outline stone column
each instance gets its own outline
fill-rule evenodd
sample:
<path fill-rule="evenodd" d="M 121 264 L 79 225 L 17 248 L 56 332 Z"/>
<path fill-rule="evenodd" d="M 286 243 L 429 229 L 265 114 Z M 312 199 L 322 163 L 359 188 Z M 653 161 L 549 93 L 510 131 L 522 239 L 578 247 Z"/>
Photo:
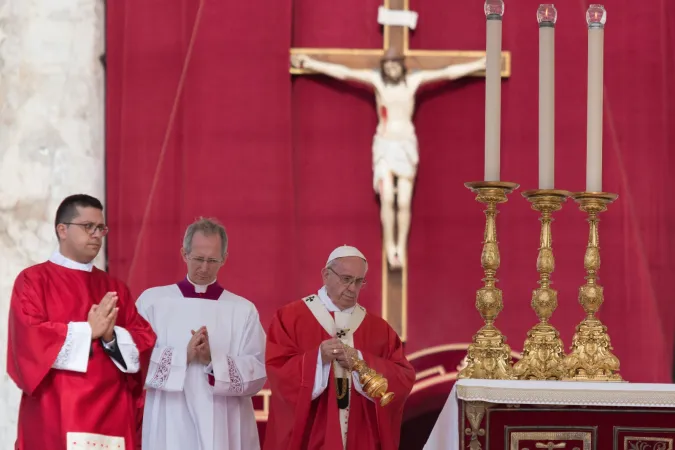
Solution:
<path fill-rule="evenodd" d="M 87 193 L 104 200 L 104 72 L 99 59 L 104 50 L 104 26 L 105 8 L 102 0 L 0 0 L 0 449 L 13 448 L 16 432 L 16 421 L 20 392 L 6 374 L 7 322 L 11 291 L 15 277 L 24 268 L 47 259 L 57 245 L 53 222 L 57 206 L 65 196 L 76 193 Z M 104 258 L 100 254 L 96 264 L 101 268 Z"/>

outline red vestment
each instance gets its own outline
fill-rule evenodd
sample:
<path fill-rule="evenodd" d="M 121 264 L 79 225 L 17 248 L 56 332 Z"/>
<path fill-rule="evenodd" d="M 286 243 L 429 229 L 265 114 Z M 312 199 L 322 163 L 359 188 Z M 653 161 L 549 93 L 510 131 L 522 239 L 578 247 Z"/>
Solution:
<path fill-rule="evenodd" d="M 128 289 L 123 283 L 94 267 L 91 272 L 71 269 L 47 261 L 23 270 L 16 279 L 12 295 L 9 315 L 7 373 L 22 391 L 18 422 L 18 433 L 15 450 L 34 450 L 39 449 L 66 450 L 66 432 L 79 432 L 124 437 L 126 450 L 133 450 L 138 444 L 137 427 L 138 407 L 142 405 L 142 389 L 149 359 L 156 337 L 150 325 L 138 314 Z M 105 352 L 100 340 L 93 340 L 91 353 L 85 373 L 52 368 L 66 339 L 69 322 L 86 322 L 91 306 L 99 303 L 106 293 L 116 291 L 119 297 L 117 305 L 119 309 L 116 326 L 122 327 L 130 333 L 139 353 L 142 369 L 136 374 L 123 373 Z"/>
<path fill-rule="evenodd" d="M 335 383 L 332 366 L 327 389 L 315 401 L 311 399 L 315 378 L 319 346 L 325 340 L 332 338 L 318 322 L 308 307 L 300 300 L 285 306 L 277 312 L 268 331 L 266 351 L 266 365 L 268 380 L 272 390 L 269 419 L 267 424 L 264 450 L 343 450 Z M 386 377 L 389 384 L 388 391 L 395 393 L 395 399 L 385 407 L 379 406 L 379 399 L 371 401 L 351 387 L 350 395 L 347 450 L 398 450 L 403 407 L 415 380 L 414 370 L 404 356 L 402 344 L 395 332 L 384 320 L 371 314 L 367 314 L 354 334 L 354 347 L 361 352 L 366 363 L 373 369 Z"/>

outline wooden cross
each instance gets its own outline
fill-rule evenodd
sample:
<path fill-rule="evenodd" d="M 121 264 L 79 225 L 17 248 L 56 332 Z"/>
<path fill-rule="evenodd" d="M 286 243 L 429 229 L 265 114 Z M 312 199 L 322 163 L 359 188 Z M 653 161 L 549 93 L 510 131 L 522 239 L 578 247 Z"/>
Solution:
<path fill-rule="evenodd" d="M 386 50 L 392 47 L 400 50 L 406 58 L 406 65 L 409 71 L 439 69 L 449 65 L 470 62 L 485 56 L 485 51 L 427 50 L 409 50 L 409 28 L 404 26 L 393 26 L 383 25 L 383 49 L 308 48 L 294 48 L 290 50 L 291 54 L 305 54 L 322 61 L 345 65 L 357 69 L 374 69 L 380 67 L 380 61 Z M 385 8 L 392 10 L 409 11 L 409 0 L 383 0 Z M 510 77 L 511 71 L 511 53 L 505 50 L 502 54 L 502 65 L 501 74 L 504 79 Z M 308 70 L 291 67 L 290 72 L 296 75 L 309 74 L 314 73 Z M 484 76 L 484 72 L 477 72 L 472 76 Z"/>
<path fill-rule="evenodd" d="M 409 50 L 409 30 L 407 26 L 391 25 L 383 25 L 383 47 L 379 49 L 308 48 L 290 48 L 291 54 L 304 54 L 325 62 L 340 64 L 356 69 L 379 69 L 382 57 L 389 48 L 397 49 L 405 58 L 405 64 L 409 71 L 440 69 L 450 65 L 472 62 L 485 56 L 485 51 L 463 51 Z M 407 339 L 407 268 L 405 265 L 402 270 L 391 270 L 387 262 L 386 252 L 383 244 L 382 259 L 382 315 L 405 343 Z M 409 0 L 383 0 L 385 9 L 395 11 L 409 11 Z M 501 74 L 504 79 L 511 75 L 511 52 L 502 52 Z M 296 75 L 312 74 L 312 70 L 290 67 L 290 73 Z M 484 71 L 475 73 L 470 76 L 485 76 Z"/>

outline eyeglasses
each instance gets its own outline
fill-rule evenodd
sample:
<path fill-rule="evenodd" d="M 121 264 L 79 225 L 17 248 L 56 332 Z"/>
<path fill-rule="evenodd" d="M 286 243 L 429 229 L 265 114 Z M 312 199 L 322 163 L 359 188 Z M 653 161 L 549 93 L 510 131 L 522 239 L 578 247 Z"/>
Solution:
<path fill-rule="evenodd" d="M 108 226 L 101 224 L 97 224 L 90 222 L 84 223 L 62 223 L 68 225 L 76 225 L 82 227 L 88 234 L 92 236 L 98 231 L 102 237 L 108 234 L 109 230 Z"/>
<path fill-rule="evenodd" d="M 349 286 L 353 283 L 358 288 L 365 286 L 367 282 L 364 278 L 357 278 L 352 276 L 344 275 L 338 273 L 334 270 L 328 266 L 328 270 L 329 270 L 335 274 L 339 278 L 341 285 Z"/>
<path fill-rule="evenodd" d="M 187 259 L 199 265 L 206 263 L 209 265 L 215 265 L 220 264 L 224 261 L 221 259 L 206 258 L 200 257 L 187 257 Z"/>

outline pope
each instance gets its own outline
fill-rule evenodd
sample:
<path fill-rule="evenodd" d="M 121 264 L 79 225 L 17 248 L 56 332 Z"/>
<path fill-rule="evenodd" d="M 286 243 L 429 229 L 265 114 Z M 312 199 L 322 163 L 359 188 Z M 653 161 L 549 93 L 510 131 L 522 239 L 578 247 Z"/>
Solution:
<path fill-rule="evenodd" d="M 414 370 L 405 357 L 402 344 L 395 331 L 383 319 L 368 312 L 358 302 L 359 294 L 366 282 L 367 260 L 359 250 L 350 246 L 340 246 L 332 252 L 321 272 L 323 285 L 316 293 L 282 307 L 274 316 L 267 335 L 266 356 L 266 369 L 272 392 L 264 450 L 376 450 L 398 450 L 403 407 L 415 380 Z M 362 359 L 370 367 L 388 380 L 388 390 L 396 396 L 387 406 L 381 406 L 379 399 L 370 398 L 359 382 L 358 373 L 349 371 L 355 357 Z"/>

